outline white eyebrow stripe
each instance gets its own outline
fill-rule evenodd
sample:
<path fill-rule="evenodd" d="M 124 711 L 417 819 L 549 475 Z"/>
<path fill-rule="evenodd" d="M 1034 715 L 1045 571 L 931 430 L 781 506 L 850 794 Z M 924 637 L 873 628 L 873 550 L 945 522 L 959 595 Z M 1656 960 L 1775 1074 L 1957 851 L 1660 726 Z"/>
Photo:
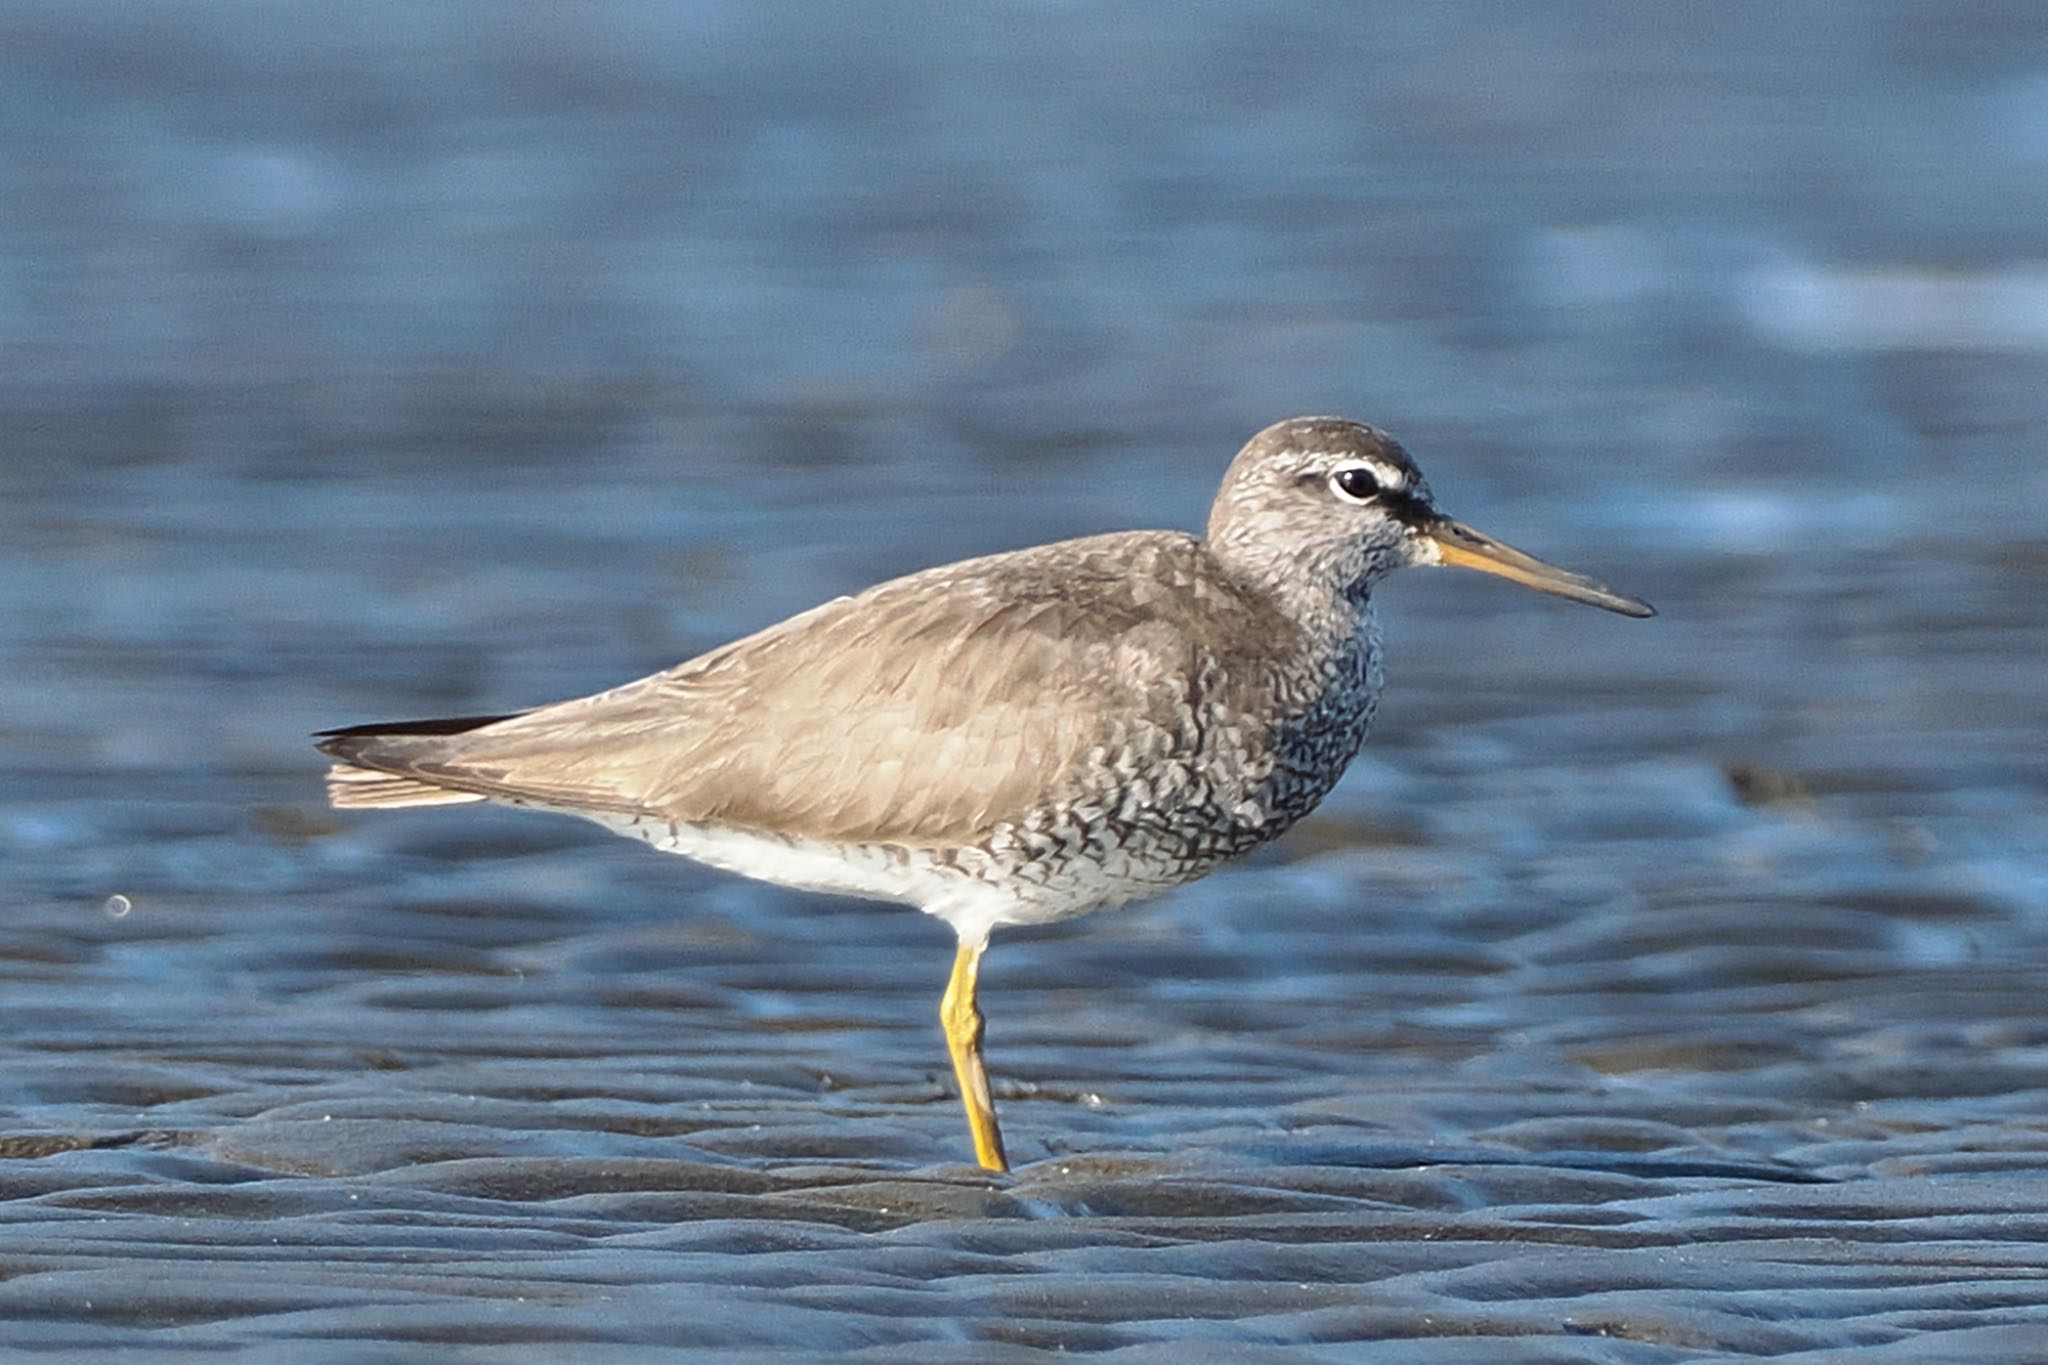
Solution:
<path fill-rule="evenodd" d="M 1329 472 L 1333 475 L 1347 468 L 1359 467 L 1370 470 L 1383 488 L 1390 491 L 1406 491 L 1410 484 L 1410 476 L 1405 470 L 1377 459 L 1352 455 L 1340 457 L 1331 457 L 1334 461 Z"/>

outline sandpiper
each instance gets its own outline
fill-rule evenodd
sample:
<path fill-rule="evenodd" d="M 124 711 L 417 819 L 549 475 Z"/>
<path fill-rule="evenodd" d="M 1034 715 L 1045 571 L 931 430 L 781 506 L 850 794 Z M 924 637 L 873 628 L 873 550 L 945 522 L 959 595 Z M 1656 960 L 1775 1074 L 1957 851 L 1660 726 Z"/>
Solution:
<path fill-rule="evenodd" d="M 1053 921 L 1120 904 L 1199 877 L 1281 834 L 1330 791 L 1364 741 L 1382 682 L 1371 589 L 1403 565 L 1463 566 L 1634 618 L 1654 615 L 1650 605 L 1520 552 L 1437 512 L 1418 468 L 1399 444 L 1376 429 L 1337 418 L 1292 418 L 1256 434 L 1228 467 L 1203 535 L 1138 530 L 1071 540 L 935 567 L 830 602 L 665 671 L 599 694 L 505 715 L 353 726 L 319 735 L 334 806 L 356 808 L 490 801 L 574 815 L 731 872 L 790 886 L 910 904 L 949 923 L 959 946 L 939 1011 L 979 1163 L 1008 1169 L 982 1056 L 983 1019 L 976 1000 L 979 963 L 993 928 Z"/>

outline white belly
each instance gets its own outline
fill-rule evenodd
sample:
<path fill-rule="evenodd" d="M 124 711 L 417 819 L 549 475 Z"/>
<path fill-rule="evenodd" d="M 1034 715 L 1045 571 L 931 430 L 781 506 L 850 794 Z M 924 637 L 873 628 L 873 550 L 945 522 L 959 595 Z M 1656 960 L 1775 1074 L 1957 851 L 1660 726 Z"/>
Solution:
<path fill-rule="evenodd" d="M 567 811 L 593 821 L 614 832 L 728 872 L 792 888 L 909 904 L 948 922 L 964 942 L 982 941 L 996 925 L 1044 923 L 1131 898 L 1136 889 L 1117 894 L 1105 884 L 1095 896 L 1080 888 L 1039 886 L 1027 880 L 988 881 L 970 871 L 978 851 L 968 850 L 950 866 L 923 850 L 888 844 L 846 844 L 712 826 Z"/>

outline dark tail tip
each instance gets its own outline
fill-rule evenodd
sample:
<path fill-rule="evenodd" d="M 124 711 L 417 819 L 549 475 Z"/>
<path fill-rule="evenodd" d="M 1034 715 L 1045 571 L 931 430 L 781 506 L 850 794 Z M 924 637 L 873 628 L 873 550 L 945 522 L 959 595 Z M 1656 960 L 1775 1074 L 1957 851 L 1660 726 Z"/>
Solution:
<path fill-rule="evenodd" d="M 464 733 L 513 718 L 518 712 L 498 715 L 373 723 L 316 732 L 315 737 L 319 751 L 345 760 L 361 747 L 361 741 L 383 738 L 410 736 L 438 736 Z"/>

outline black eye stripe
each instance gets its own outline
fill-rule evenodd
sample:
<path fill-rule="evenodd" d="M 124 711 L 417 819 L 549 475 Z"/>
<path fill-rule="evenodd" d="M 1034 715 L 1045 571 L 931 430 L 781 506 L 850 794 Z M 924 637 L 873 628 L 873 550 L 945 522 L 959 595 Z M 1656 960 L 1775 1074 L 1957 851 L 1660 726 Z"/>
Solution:
<path fill-rule="evenodd" d="M 1394 475 L 1399 482 L 1389 484 L 1381 482 L 1381 475 L 1376 466 L 1360 463 L 1316 470 L 1305 470 L 1293 475 L 1293 481 L 1305 489 L 1320 487 L 1326 494 L 1344 501 L 1371 505 L 1382 510 L 1395 519 L 1411 526 L 1420 526 L 1433 515 L 1425 493 L 1404 475 Z M 1356 480 L 1356 487 L 1346 488 L 1341 484 L 1347 475 Z"/>
<path fill-rule="evenodd" d="M 1419 528 L 1433 517 L 1433 509 L 1409 490 L 1387 496 L 1382 503 L 1395 519 L 1412 528 Z"/>

